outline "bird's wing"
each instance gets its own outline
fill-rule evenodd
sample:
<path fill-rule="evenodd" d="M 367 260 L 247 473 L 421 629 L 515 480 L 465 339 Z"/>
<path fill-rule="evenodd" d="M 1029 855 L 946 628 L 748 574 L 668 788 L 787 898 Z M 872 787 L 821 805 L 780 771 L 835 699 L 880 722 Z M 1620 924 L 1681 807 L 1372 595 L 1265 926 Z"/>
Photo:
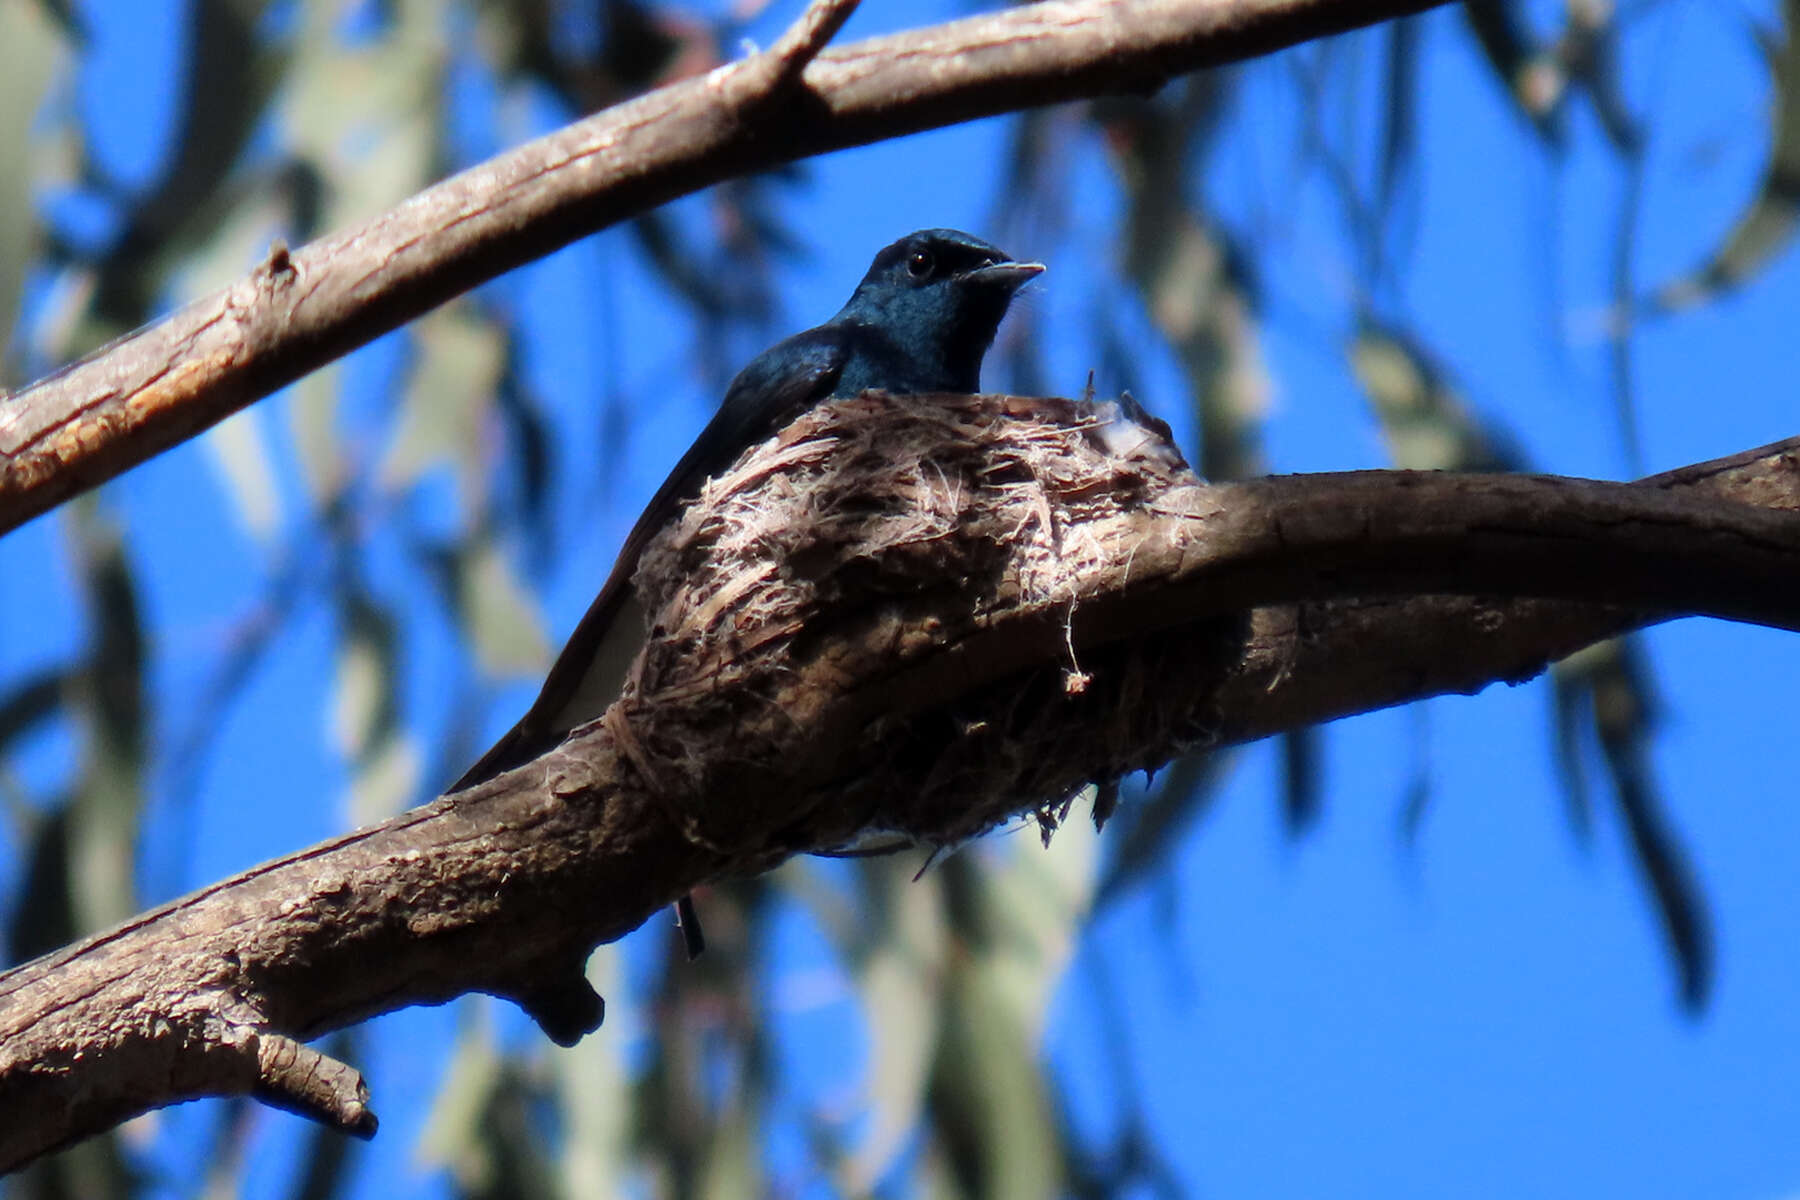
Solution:
<path fill-rule="evenodd" d="M 849 356 L 843 340 L 829 324 L 788 338 L 749 363 L 733 381 L 718 411 L 661 485 L 630 531 L 607 579 L 551 667 L 539 695 L 522 718 L 447 790 L 457 792 L 531 760 L 557 745 L 573 729 L 599 717 L 618 695 L 624 678 L 645 638 L 645 617 L 631 583 L 640 555 L 650 539 L 676 518 L 682 504 L 696 496 L 705 480 L 727 468 L 744 450 L 831 394 Z"/>

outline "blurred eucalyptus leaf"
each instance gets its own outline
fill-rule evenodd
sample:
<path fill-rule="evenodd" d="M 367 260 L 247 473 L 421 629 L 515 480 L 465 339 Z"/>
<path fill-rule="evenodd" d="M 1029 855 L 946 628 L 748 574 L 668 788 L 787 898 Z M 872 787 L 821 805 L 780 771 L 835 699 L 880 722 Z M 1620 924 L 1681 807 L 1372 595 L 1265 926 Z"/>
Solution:
<path fill-rule="evenodd" d="M 1045 931 L 1045 923 L 1024 919 L 1016 912 L 995 912 L 973 894 L 984 890 L 969 855 L 958 855 L 942 866 L 953 893 L 963 891 L 981 907 L 980 921 L 997 925 L 983 933 L 970 929 L 962 934 L 965 945 L 942 984 L 943 1029 L 932 1064 L 928 1128 L 934 1151 L 941 1155 L 958 1191 L 971 1196 L 1048 1196 L 1062 1193 L 1061 1140 L 1037 1047 L 1038 1024 L 1048 1002 L 1049 944 L 1032 934 Z M 952 901 L 953 914 L 976 915 Z M 1046 992 L 1030 994 L 1037 985 Z"/>
<path fill-rule="evenodd" d="M 19 382 L 8 369 L 12 358 L 7 352 L 18 319 L 27 269 L 37 253 L 40 233 L 33 192 L 41 175 L 32 159 L 36 139 L 33 134 L 47 95 L 68 60 L 65 32 L 57 26 L 53 13 L 39 4 L 14 1 L 0 6 L 0 387 Z"/>
<path fill-rule="evenodd" d="M 352 766 L 350 805 L 353 824 L 365 824 L 393 814 L 410 803 L 419 781 L 423 759 L 414 737 L 400 721 L 400 632 L 392 615 L 360 587 L 349 585 L 339 590 L 340 636 L 337 655 L 332 728 L 334 743 Z"/>
<path fill-rule="evenodd" d="M 478 1191 L 490 1183 L 496 1170 L 485 1158 L 481 1125 L 499 1085 L 504 1063 L 488 1021 L 484 1003 L 480 1006 L 465 1006 L 465 1019 L 449 1052 L 447 1069 L 435 1093 L 416 1145 L 415 1159 L 422 1168 L 449 1170 L 463 1193 Z"/>
<path fill-rule="evenodd" d="M 1364 316 L 1349 347 L 1350 364 L 1379 421 L 1394 467 L 1415 470 L 1507 471 L 1521 469 L 1521 457 L 1505 435 L 1485 425 L 1472 414 L 1435 358 L 1411 334 Z"/>
<path fill-rule="evenodd" d="M 1547 143 L 1558 144 L 1562 138 L 1561 107 L 1570 80 L 1552 45 L 1538 40 L 1528 27 L 1526 7 L 1511 0 L 1464 0 L 1463 12 L 1489 65 L 1519 110 Z"/>
<path fill-rule="evenodd" d="M 536 602 L 515 574 L 507 559 L 490 540 L 480 539 L 457 549 L 453 556 L 458 615 L 483 672 L 496 677 L 538 674 L 547 668 L 551 649 Z"/>
<path fill-rule="evenodd" d="M 1188 754 L 1167 767 L 1151 794 L 1140 801 L 1121 804 L 1106 826 L 1111 850 L 1095 888 L 1093 906 L 1097 910 L 1112 902 L 1168 861 L 1190 826 L 1207 811 L 1235 756 L 1230 750 Z"/>
<path fill-rule="evenodd" d="M 1244 262 L 1227 235 L 1191 195 L 1191 163 L 1215 138 L 1230 90 L 1231 73 L 1213 70 L 1188 77 L 1171 99 L 1110 101 L 1094 106 L 1095 119 L 1103 127 L 1130 205 L 1125 216 L 1125 274 L 1136 288 L 1150 318 L 1181 362 L 1202 437 L 1195 467 L 1203 477 L 1219 481 L 1261 474 L 1260 430 L 1268 409 L 1269 384 L 1257 344 L 1256 306 Z"/>
<path fill-rule="evenodd" d="M 347 46 L 341 36 L 339 5 L 319 3 L 305 5 L 296 31 L 289 85 L 279 103 L 283 138 L 297 158 L 312 165 L 324 187 L 319 220 L 328 228 L 343 228 L 377 214 L 415 192 L 440 173 L 443 165 L 443 86 L 447 55 L 444 24 L 449 14 L 434 0 L 404 0 L 392 6 L 393 19 L 367 38 Z"/>
<path fill-rule="evenodd" d="M 466 303 L 439 309 L 414 324 L 412 335 L 413 358 L 400 407 L 400 414 L 378 472 L 383 489 L 406 488 L 439 464 L 462 461 L 472 491 L 481 487 L 487 465 L 478 450 L 483 422 L 494 403 L 508 356 L 506 336 L 494 323 L 483 319 Z"/>
<path fill-rule="evenodd" d="M 341 754 L 354 761 L 368 756 L 376 745 L 397 727 L 398 701 L 392 685 L 398 670 L 397 628 L 391 615 L 358 586 L 341 587 L 338 598 L 341 631 L 332 730 L 334 744 Z"/>
<path fill-rule="evenodd" d="M 86 319 L 72 331 L 73 342 L 62 349 L 70 358 L 145 322 L 160 300 L 170 277 L 198 246 L 213 244 L 227 214 L 240 205 L 240 194 L 228 185 L 268 101 L 282 79 L 284 56 L 256 34 L 265 0 L 198 0 L 187 9 L 189 55 L 171 151 L 150 190 L 127 200 L 125 225 L 96 266 L 95 283 Z M 242 274 L 244 263 L 239 259 L 231 276 Z"/>
<path fill-rule="evenodd" d="M 601 946 L 590 956 L 585 973 L 590 984 L 606 1001 L 605 1027 L 601 1034 L 585 1037 L 573 1047 L 553 1054 L 550 1061 L 564 1126 L 560 1164 L 561 1194 L 571 1197 L 594 1197 L 625 1194 L 638 1175 L 631 1157 L 631 1092 L 628 1063 L 621 1049 L 642 1032 L 626 980 L 621 949 L 615 944 Z"/>
<path fill-rule="evenodd" d="M 69 699 L 69 690 L 75 682 L 70 671 L 62 667 L 51 667 L 39 671 L 13 683 L 0 697 L 0 758 L 14 751 L 17 743 L 32 735 L 46 723 L 62 715 Z"/>
<path fill-rule="evenodd" d="M 867 1088 L 869 1124 L 853 1153 L 841 1165 L 843 1191 L 854 1196 L 868 1194 L 889 1170 L 919 1126 L 933 1052 L 941 1033 L 939 997 L 950 941 L 943 919 L 943 897 L 937 876 L 929 871 L 921 878 L 906 854 L 868 861 L 856 871 L 862 899 L 846 951 L 865 1021 L 870 1029 Z"/>
<path fill-rule="evenodd" d="M 1094 895 L 1100 836 L 1086 820 L 1062 823 L 1047 846 L 1013 843 L 1003 856 L 983 857 L 979 881 L 997 938 L 991 945 L 996 982 L 1005 982 L 1012 1011 L 1021 1019 L 1023 1032 L 1034 1044 L 1041 1035 L 1055 987 L 1074 951 L 1078 927 L 1090 910 Z"/>
<path fill-rule="evenodd" d="M 423 1164 L 448 1170 L 454 1195 L 465 1200 L 558 1200 L 565 1195 L 558 1187 L 558 1177 L 539 1114 L 549 1095 L 538 1073 L 517 1058 L 500 1053 L 483 1021 L 460 1036 L 446 1080 L 440 1089 L 417 1150 Z"/>
<path fill-rule="evenodd" d="M 1689 854 L 1670 826 L 1655 778 L 1651 754 L 1658 706 L 1640 638 L 1630 637 L 1599 642 L 1558 663 L 1553 671 L 1554 693 L 1553 716 L 1558 775 L 1567 800 L 1571 829 L 1584 841 L 1592 825 L 1584 744 L 1591 738 L 1599 753 L 1634 859 L 1650 895 L 1676 974 L 1679 1001 L 1692 1014 L 1703 1009 L 1709 996 L 1714 969 L 1711 921 Z"/>
<path fill-rule="evenodd" d="M 733 1200 L 766 1192 L 768 1188 L 761 1165 L 762 1153 L 759 1138 L 761 1131 L 751 1116 L 749 1104 L 731 1103 L 726 1105 L 702 1162 L 702 1176 L 693 1194 L 700 1200 Z"/>
<path fill-rule="evenodd" d="M 1653 307 L 1666 312 L 1684 309 L 1713 300 L 1753 279 L 1789 245 L 1800 216 L 1800 0 L 1784 0 L 1782 7 L 1783 35 L 1767 39 L 1765 46 L 1771 80 L 1769 153 L 1761 181 L 1748 206 L 1702 266 L 1657 290 Z"/>
<path fill-rule="evenodd" d="M 37 814 L 21 840 L 25 848 L 23 869 L 9 898 L 5 953 L 9 965 L 24 962 L 67 944 L 80 934 L 72 903 L 70 872 L 69 803 L 65 796 L 43 813 Z"/>
<path fill-rule="evenodd" d="M 1289 732 L 1279 739 L 1282 758 L 1282 813 L 1284 829 L 1289 837 L 1297 839 L 1309 833 L 1318 823 L 1323 805 L 1323 787 L 1320 744 L 1322 733 L 1317 727 Z"/>
<path fill-rule="evenodd" d="M 289 392 L 287 410 L 289 433 L 300 472 L 316 508 L 328 507 L 348 483 L 350 468 L 337 426 L 342 373 L 337 363 L 303 377 Z"/>
<path fill-rule="evenodd" d="M 351 781 L 349 800 L 349 823 L 354 826 L 370 824 L 394 815 L 412 804 L 416 798 L 424 766 L 424 757 L 416 738 L 408 733 L 382 740 L 358 765 Z"/>
<path fill-rule="evenodd" d="M 282 512 L 272 453 L 264 429 L 266 409 L 250 408 L 232 416 L 210 430 L 202 441 L 233 502 L 232 510 L 248 533 L 264 544 L 270 543 L 282 524 Z"/>
<path fill-rule="evenodd" d="M 85 932 L 124 920 L 138 909 L 134 868 L 149 720 L 144 698 L 146 637 L 136 581 L 126 551 L 123 531 L 92 492 L 64 508 L 90 630 L 86 669 L 78 675 L 79 711 L 85 728 L 82 764 L 70 816 L 71 875 L 78 926 Z"/>

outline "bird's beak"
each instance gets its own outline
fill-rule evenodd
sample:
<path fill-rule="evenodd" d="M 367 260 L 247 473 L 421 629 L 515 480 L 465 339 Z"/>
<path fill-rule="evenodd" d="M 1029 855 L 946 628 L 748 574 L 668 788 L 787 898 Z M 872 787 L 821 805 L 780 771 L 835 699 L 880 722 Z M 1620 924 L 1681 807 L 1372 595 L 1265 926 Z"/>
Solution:
<path fill-rule="evenodd" d="M 1006 261 L 987 265 L 968 272 L 965 278 L 970 281 L 993 286 L 1009 293 L 1014 291 L 1046 269 L 1043 263 Z"/>

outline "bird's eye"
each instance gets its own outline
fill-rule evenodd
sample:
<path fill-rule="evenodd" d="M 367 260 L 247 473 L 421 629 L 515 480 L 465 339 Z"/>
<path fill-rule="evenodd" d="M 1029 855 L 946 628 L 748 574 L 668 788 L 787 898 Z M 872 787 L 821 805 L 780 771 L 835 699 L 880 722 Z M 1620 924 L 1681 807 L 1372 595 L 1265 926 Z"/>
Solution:
<path fill-rule="evenodd" d="M 930 275 L 934 266 L 934 259 L 929 251 L 921 249 L 914 252 L 908 260 L 907 267 L 909 274 L 915 279 L 925 279 Z"/>

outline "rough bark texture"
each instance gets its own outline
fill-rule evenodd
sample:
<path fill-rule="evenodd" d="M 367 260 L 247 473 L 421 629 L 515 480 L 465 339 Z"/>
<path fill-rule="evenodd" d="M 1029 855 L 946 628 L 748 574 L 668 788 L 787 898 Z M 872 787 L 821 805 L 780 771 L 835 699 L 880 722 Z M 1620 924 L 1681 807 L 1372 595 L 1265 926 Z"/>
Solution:
<path fill-rule="evenodd" d="M 1476 693 L 1495 682 L 1522 683 L 1584 646 L 1667 619 L 1635 608 L 1506 598 L 1512 592 L 1502 587 L 1491 597 L 1435 596 L 1357 597 L 1259 609 L 1252 616 L 1252 634 L 1238 669 L 1221 689 L 1221 703 L 1228 716 L 1221 733 L 1227 742 L 1246 742 L 1305 725 L 1438 695 Z M 1800 508 L 1800 438 L 1787 440 L 1642 479 L 1634 486 L 1791 512 Z"/>
<path fill-rule="evenodd" d="M 518 1000 L 554 1039 L 568 1043 L 598 1025 L 602 1006 L 581 975 L 585 956 L 702 881 L 764 870 L 796 852 L 834 847 L 875 829 L 950 843 L 1027 812 L 1052 828 L 1082 785 L 1162 762 L 1183 747 L 1244 739 L 1420 696 L 1524 678 L 1577 645 L 1659 617 L 1571 602 L 1344 596 L 1449 591 L 1580 597 L 1800 625 L 1800 554 L 1799 440 L 1632 485 L 1535 478 L 1365 473 L 1207 486 L 1190 475 L 1166 440 L 1109 405 L 999 397 L 869 397 L 821 408 L 747 456 L 650 547 L 638 577 L 655 629 L 621 702 L 554 752 L 477 788 L 256 869 L 0 977 L 0 1168 L 149 1108 L 198 1095 L 251 1093 L 356 1132 L 374 1129 L 360 1078 L 297 1041 L 380 1012 L 480 990 Z"/>
<path fill-rule="evenodd" d="M 819 153 L 1021 108 L 1106 94 L 1151 91 L 1173 74 L 1263 54 L 1305 40 L 1430 8 L 1435 0 L 1063 0 L 870 40 L 818 55 L 853 5 L 845 0 L 817 0 L 805 17 L 769 51 L 626 102 L 452 177 L 365 224 L 292 251 L 279 247 L 247 278 L 117 342 L 0 403 L 0 534 L 220 421 L 228 415 L 474 286 L 580 238 L 701 187 Z"/>

